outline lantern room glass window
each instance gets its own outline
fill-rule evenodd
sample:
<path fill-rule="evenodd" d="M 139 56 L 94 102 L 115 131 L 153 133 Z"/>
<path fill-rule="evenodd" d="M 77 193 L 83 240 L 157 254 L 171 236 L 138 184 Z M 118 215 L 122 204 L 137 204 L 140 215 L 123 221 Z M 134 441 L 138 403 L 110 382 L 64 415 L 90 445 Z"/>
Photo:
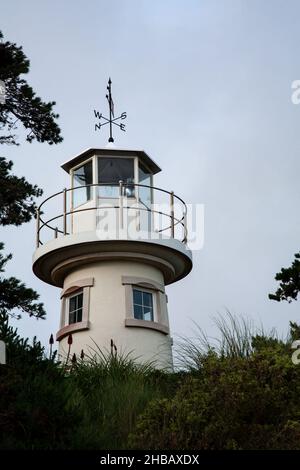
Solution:
<path fill-rule="evenodd" d="M 146 291 L 133 288 L 133 308 L 134 318 L 142 320 L 154 321 L 153 297 L 153 293 Z"/>
<path fill-rule="evenodd" d="M 139 163 L 139 184 L 144 185 L 139 187 L 139 199 L 142 204 L 147 208 L 151 209 L 151 174 L 147 168 L 140 162 Z"/>
<path fill-rule="evenodd" d="M 72 191 L 73 195 L 73 207 L 77 207 L 80 205 L 85 203 L 91 199 L 92 195 L 92 186 L 86 186 L 93 184 L 93 176 L 92 161 L 90 161 L 74 170 L 73 171 L 73 188 L 77 188 Z"/>
<path fill-rule="evenodd" d="M 120 158 L 98 157 L 98 183 L 102 185 L 99 188 L 99 196 L 102 197 L 117 198 L 119 195 L 119 181 L 122 180 L 124 184 L 124 196 L 130 197 L 134 197 L 134 158 Z"/>
<path fill-rule="evenodd" d="M 146 166 L 139 162 L 139 184 L 142 186 L 139 186 L 139 203 L 141 208 L 139 216 L 140 230 L 147 232 L 151 232 L 151 222 L 152 218 L 151 207 L 152 200 L 151 179 L 152 175 L 146 167 Z"/>
<path fill-rule="evenodd" d="M 81 292 L 69 297 L 69 324 L 72 324 L 77 323 L 82 321 L 83 301 L 83 292 Z"/>

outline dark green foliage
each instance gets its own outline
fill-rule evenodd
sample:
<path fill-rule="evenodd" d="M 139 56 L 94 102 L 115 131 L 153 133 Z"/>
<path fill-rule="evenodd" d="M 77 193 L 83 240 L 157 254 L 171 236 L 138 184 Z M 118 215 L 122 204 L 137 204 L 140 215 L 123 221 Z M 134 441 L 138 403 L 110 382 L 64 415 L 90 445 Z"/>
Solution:
<path fill-rule="evenodd" d="M 8 347 L 8 366 L 0 366 L 0 448 L 49 449 L 125 449 L 129 448 L 182 450 L 241 449 L 300 449 L 300 367 L 291 362 L 291 341 L 297 338 L 300 327 L 292 323 L 289 338 L 284 342 L 273 335 L 253 334 L 250 349 L 248 344 L 249 330 L 244 339 L 235 335 L 242 335 L 241 323 L 235 318 L 235 330 L 229 334 L 229 324 L 219 323 L 228 338 L 220 338 L 219 349 L 208 344 L 197 345 L 199 356 L 195 361 L 195 348 L 192 362 L 187 359 L 185 372 L 169 373 L 154 370 L 150 364 L 141 366 L 128 356 L 97 350 L 95 355 L 72 363 L 71 368 L 45 359 L 43 349 L 36 340 L 32 345 L 19 337 L 16 331 L 9 327 L 7 316 L 0 314 L 0 336 L 5 337 Z"/>
<path fill-rule="evenodd" d="M 131 446 L 135 448 L 208 450 L 219 449 L 300 449 L 300 369 L 291 362 L 291 351 L 284 343 L 271 338 L 270 342 L 260 337 L 253 346 L 256 350 L 249 356 L 223 357 L 213 352 L 209 352 L 199 360 L 199 368 L 189 375 L 172 399 L 154 400 L 139 418 L 135 432 L 131 436 Z"/>
<path fill-rule="evenodd" d="M 45 318 L 46 314 L 42 303 L 36 302 L 40 296 L 35 291 L 30 288 L 27 288 L 24 283 L 13 277 L 5 278 L 0 275 L 0 311 L 8 314 L 17 318 L 20 318 L 22 312 L 26 313 L 30 316 L 33 316 L 37 318 Z M 4 268 L 8 260 L 12 259 L 12 255 L 4 256 L 1 252 L 4 246 L 3 243 L 0 243 L 0 273 L 4 273 Z"/>
<path fill-rule="evenodd" d="M 295 322 L 290 322 L 290 342 L 292 342 L 300 339 L 300 325 L 299 325 Z"/>
<path fill-rule="evenodd" d="M 27 340 L 20 338 L 16 330 L 9 326 L 7 314 L 0 312 L 0 338 L 5 341 L 7 349 L 7 365 L 0 365 L 0 449 L 60 449 L 72 447 L 73 429 L 79 425 L 80 415 L 76 409 L 70 407 L 71 397 L 73 392 L 68 380 L 64 377 L 61 367 L 44 357 L 44 348 L 35 339 L 31 346 Z"/>
<path fill-rule="evenodd" d="M 275 293 L 276 294 L 269 294 L 269 299 L 279 301 L 286 300 L 290 303 L 292 300 L 296 300 L 300 289 L 300 253 L 296 253 L 294 260 L 292 264 L 289 268 L 282 268 L 280 272 L 275 275 L 275 280 L 280 282 L 279 287 Z"/>
<path fill-rule="evenodd" d="M 23 52 L 22 47 L 17 47 L 15 43 L 7 42 L 0 42 L 0 77 L 4 81 L 6 89 L 6 100 L 5 104 L 0 105 L 0 126 L 9 132 L 14 129 L 17 121 L 21 121 L 24 127 L 29 130 L 27 137 L 27 141 L 31 142 L 35 139 L 40 142 L 48 142 L 49 144 L 58 143 L 62 141 L 59 128 L 55 121 L 58 115 L 53 112 L 54 102 L 45 103 L 39 98 L 28 84 L 20 75 L 29 73 L 29 61 Z M 0 137 L 0 143 L 16 144 L 15 136 L 10 134 Z M 4 37 L 0 30 L 0 40 Z"/>
<path fill-rule="evenodd" d="M 42 196 L 42 190 L 35 185 L 34 186 L 27 182 L 24 177 L 20 178 L 10 173 L 10 171 L 13 165 L 12 161 L 7 162 L 4 158 L 0 157 L 0 225 L 21 225 L 22 223 L 30 221 L 34 215 L 36 210 L 36 205 L 33 198 Z"/>

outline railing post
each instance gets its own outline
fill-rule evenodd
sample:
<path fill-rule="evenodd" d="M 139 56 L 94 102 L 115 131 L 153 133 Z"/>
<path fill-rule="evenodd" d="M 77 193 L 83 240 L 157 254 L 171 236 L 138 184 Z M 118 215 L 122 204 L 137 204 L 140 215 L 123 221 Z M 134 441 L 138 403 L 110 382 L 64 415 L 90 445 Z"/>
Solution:
<path fill-rule="evenodd" d="M 124 223 L 123 216 L 123 182 L 121 179 L 119 182 L 119 215 L 120 225 L 120 229 L 123 230 Z"/>
<path fill-rule="evenodd" d="M 184 216 L 183 222 L 184 230 L 184 239 L 183 241 L 186 245 L 187 241 L 188 232 L 187 227 L 187 210 L 185 207 Z"/>
<path fill-rule="evenodd" d="M 174 238 L 175 236 L 175 232 L 174 215 L 174 193 L 172 190 L 170 193 L 170 208 L 171 226 L 171 237 Z"/>
<path fill-rule="evenodd" d="M 40 211 L 38 207 L 36 210 L 36 248 L 39 248 L 40 241 L 39 237 L 40 227 Z"/>
<path fill-rule="evenodd" d="M 67 192 L 66 188 L 64 188 L 63 193 L 63 232 L 65 236 L 67 233 Z"/>

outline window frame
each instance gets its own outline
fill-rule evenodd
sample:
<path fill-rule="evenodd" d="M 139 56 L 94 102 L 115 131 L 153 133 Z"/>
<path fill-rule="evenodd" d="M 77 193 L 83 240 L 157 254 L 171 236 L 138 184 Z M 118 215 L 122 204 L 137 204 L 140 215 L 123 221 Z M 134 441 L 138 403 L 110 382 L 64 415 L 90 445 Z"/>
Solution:
<path fill-rule="evenodd" d="M 132 159 L 133 161 L 133 167 L 134 179 L 133 183 L 134 187 L 134 195 L 132 196 L 125 196 L 129 199 L 137 199 L 138 197 L 138 187 L 136 186 L 138 179 L 138 157 L 133 155 L 118 155 L 114 156 L 106 154 L 100 154 L 96 155 L 95 174 L 95 183 L 101 185 L 101 181 L 99 181 L 98 174 L 99 170 L 99 166 L 98 164 L 99 158 L 105 158 L 118 159 L 116 158 L 125 159 Z M 101 186 L 98 186 L 97 197 L 98 200 L 105 199 L 110 199 L 114 200 L 119 198 L 119 193 L 115 196 L 103 196 L 99 195 L 99 191 L 101 188 Z"/>
<path fill-rule="evenodd" d="M 134 319 L 139 320 L 150 321 L 155 322 L 157 318 L 157 312 L 156 314 L 157 306 L 157 293 L 155 290 L 144 287 L 133 285 L 132 286 L 132 300 L 133 310 L 132 314 Z M 135 317 L 134 306 L 137 305 L 144 307 L 144 305 L 136 304 L 135 305 L 134 298 L 134 290 L 144 293 L 144 292 L 147 293 L 151 294 L 152 298 L 152 318 L 153 319 L 149 320 L 143 317 L 142 319 Z"/>
<path fill-rule="evenodd" d="M 90 198 L 88 199 L 84 202 L 75 206 L 74 203 L 74 196 L 76 189 L 74 192 L 74 188 L 79 186 L 74 186 L 74 172 L 79 168 L 90 162 L 92 163 L 92 181 L 91 185 L 95 183 L 95 174 L 94 156 L 92 156 L 87 159 L 79 164 L 75 166 L 70 170 L 71 181 L 71 185 L 72 195 L 70 203 L 71 201 L 70 207 L 71 205 L 71 211 L 80 207 L 94 200 L 95 198 L 94 190 L 94 186 L 90 186 Z"/>
<path fill-rule="evenodd" d="M 148 328 L 157 331 L 166 335 L 170 335 L 167 307 L 167 298 L 164 284 L 142 277 L 126 276 L 122 276 L 122 285 L 124 286 L 125 294 L 125 327 L 137 327 Z M 150 320 L 142 320 L 134 317 L 133 300 L 133 289 L 136 289 L 143 291 L 149 291 L 153 294 L 154 321 Z"/>
<path fill-rule="evenodd" d="M 56 334 L 56 340 L 59 341 L 70 334 L 79 331 L 86 330 L 90 328 L 89 316 L 90 306 L 90 288 L 94 286 L 94 278 L 86 278 L 84 279 L 80 279 L 71 283 L 66 285 L 61 293 L 61 310 L 60 327 Z M 69 323 L 69 299 L 78 294 L 83 293 L 82 312 L 82 317 L 81 321 L 73 323 Z"/>
<path fill-rule="evenodd" d="M 83 306 L 84 294 L 83 289 L 76 291 L 72 294 L 67 297 L 67 303 L 68 321 L 68 325 L 71 325 L 82 322 L 83 314 Z M 79 296 L 81 295 L 82 297 L 82 305 L 81 307 L 74 310 L 72 310 L 72 312 L 70 312 L 71 299 Z M 73 315 L 75 311 L 76 312 L 75 315 L 76 321 L 72 322 L 70 322 L 70 317 L 71 313 L 73 313 Z M 81 310 L 81 318 L 82 319 L 78 320 L 78 311 Z"/>

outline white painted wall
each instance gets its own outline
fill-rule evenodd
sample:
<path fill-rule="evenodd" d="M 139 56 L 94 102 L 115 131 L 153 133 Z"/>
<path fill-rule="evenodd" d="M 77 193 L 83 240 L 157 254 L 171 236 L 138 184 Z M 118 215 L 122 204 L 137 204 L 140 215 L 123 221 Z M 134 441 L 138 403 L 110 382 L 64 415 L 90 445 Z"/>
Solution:
<path fill-rule="evenodd" d="M 170 336 L 147 328 L 128 327 L 124 326 L 126 315 L 125 287 L 122 283 L 122 276 L 130 276 L 147 278 L 159 283 L 164 284 L 163 274 L 156 268 L 146 264 L 127 261 L 105 261 L 92 263 L 77 269 L 65 278 L 64 288 L 77 280 L 94 277 L 94 286 L 90 288 L 90 300 L 89 313 L 90 329 L 73 333 L 73 342 L 70 354 L 80 355 L 82 348 L 86 353 L 91 348 L 95 348 L 94 342 L 102 349 L 110 350 L 110 342 L 113 338 L 119 352 L 127 353 L 131 352 L 132 358 L 137 358 L 139 362 L 155 361 L 157 367 L 172 367 L 172 359 L 171 340 Z M 168 316 L 165 296 L 161 296 L 162 300 L 161 313 L 164 325 L 168 325 Z M 68 349 L 67 336 L 60 341 L 59 353 L 61 358 L 65 357 Z"/>

